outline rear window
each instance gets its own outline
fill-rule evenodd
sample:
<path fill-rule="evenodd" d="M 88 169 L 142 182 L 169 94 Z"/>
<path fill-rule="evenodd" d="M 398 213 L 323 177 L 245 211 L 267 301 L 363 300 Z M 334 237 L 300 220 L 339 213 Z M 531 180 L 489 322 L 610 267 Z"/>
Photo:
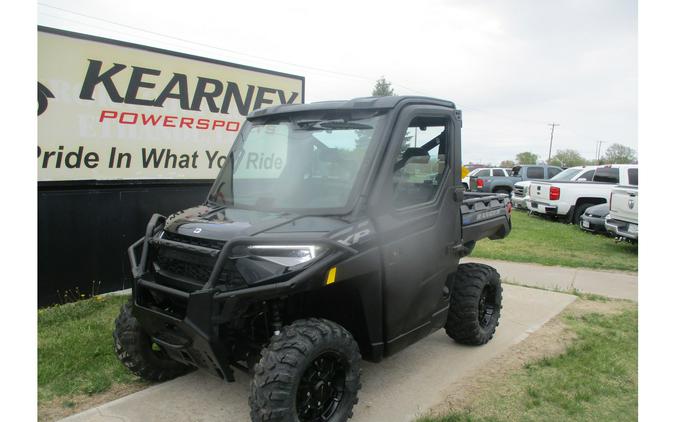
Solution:
<path fill-rule="evenodd" d="M 562 181 L 569 181 L 573 178 L 580 172 L 584 169 L 580 169 L 570 168 L 565 170 L 551 178 L 551 180 Z"/>
<path fill-rule="evenodd" d="M 561 169 L 557 168 L 549 168 L 548 175 L 549 179 L 550 178 L 556 175 L 562 171 Z"/>
<path fill-rule="evenodd" d="M 633 185 L 637 186 L 638 184 L 638 169 L 636 168 L 631 168 L 629 169 L 628 170 L 628 184 Z"/>
<path fill-rule="evenodd" d="M 592 181 L 594 176 L 595 170 L 596 169 L 591 169 L 582 174 L 578 179 L 584 179 L 587 181 Z"/>
<path fill-rule="evenodd" d="M 527 170 L 527 176 L 528 178 L 539 179 L 543 179 L 544 177 L 544 168 L 542 167 L 529 167 Z"/>
<path fill-rule="evenodd" d="M 597 169 L 596 169 L 593 181 L 597 182 L 619 184 L 619 169 L 617 168 L 602 167 Z"/>
<path fill-rule="evenodd" d="M 483 177 L 490 176 L 490 170 L 488 169 L 484 169 L 480 170 L 473 176 L 478 177 Z"/>

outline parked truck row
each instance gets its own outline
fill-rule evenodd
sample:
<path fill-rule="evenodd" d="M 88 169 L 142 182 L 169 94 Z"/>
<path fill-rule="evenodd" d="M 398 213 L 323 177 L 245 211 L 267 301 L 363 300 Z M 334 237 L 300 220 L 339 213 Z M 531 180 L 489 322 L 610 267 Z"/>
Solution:
<path fill-rule="evenodd" d="M 475 172 L 469 175 L 469 190 L 479 192 L 491 192 L 509 194 L 514 207 L 526 210 L 533 214 L 548 216 L 570 223 L 578 225 L 584 230 L 596 232 L 605 232 L 621 240 L 638 241 L 638 229 L 637 203 L 638 195 L 638 166 L 630 164 L 610 164 L 612 165 L 580 166 L 563 169 L 555 166 L 539 165 L 526 165 L 514 167 L 510 176 L 499 176 L 482 169 L 483 173 Z"/>

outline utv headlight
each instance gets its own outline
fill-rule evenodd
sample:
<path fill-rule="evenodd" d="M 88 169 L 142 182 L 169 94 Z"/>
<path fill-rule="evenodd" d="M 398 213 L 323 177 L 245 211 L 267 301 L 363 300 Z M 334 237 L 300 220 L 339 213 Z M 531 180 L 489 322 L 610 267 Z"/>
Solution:
<path fill-rule="evenodd" d="M 242 245 L 234 248 L 231 256 L 236 262 L 236 267 L 247 283 L 252 284 L 274 277 L 282 275 L 288 272 L 301 269 L 328 252 L 328 248 L 320 245 Z"/>
<path fill-rule="evenodd" d="M 317 245 L 252 245 L 247 247 L 249 254 L 285 267 L 295 267 L 313 260 L 324 253 L 324 248 Z"/>

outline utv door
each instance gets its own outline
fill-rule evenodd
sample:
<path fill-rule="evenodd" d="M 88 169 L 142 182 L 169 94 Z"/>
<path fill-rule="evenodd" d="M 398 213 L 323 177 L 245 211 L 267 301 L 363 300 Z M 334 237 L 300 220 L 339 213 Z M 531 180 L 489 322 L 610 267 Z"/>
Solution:
<path fill-rule="evenodd" d="M 461 234 L 460 206 L 462 191 L 460 180 L 460 124 L 453 109 L 430 106 L 409 106 L 402 111 L 395 126 L 376 185 L 376 194 L 372 196 L 372 209 L 376 209 L 374 220 L 380 237 L 384 274 L 383 292 L 384 312 L 385 356 L 392 354 L 444 325 L 448 311 L 449 291 L 445 282 L 456 270 L 458 259 L 452 256 L 452 246 L 459 243 Z"/>

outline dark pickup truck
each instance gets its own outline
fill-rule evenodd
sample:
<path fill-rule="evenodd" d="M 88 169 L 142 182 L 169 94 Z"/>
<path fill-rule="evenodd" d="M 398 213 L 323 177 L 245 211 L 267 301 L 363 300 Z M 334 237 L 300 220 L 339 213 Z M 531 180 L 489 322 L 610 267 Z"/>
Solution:
<path fill-rule="evenodd" d="M 524 165 L 513 167 L 511 176 L 504 177 L 500 176 L 484 177 L 470 177 L 470 190 L 476 192 L 484 192 L 509 194 L 513 191 L 515 183 L 522 181 L 534 179 L 549 179 L 564 170 L 558 166 L 538 165 Z"/>
<path fill-rule="evenodd" d="M 249 114 L 208 196 L 203 204 L 166 217 L 155 214 L 147 226 L 145 235 L 128 249 L 134 276 L 132 301 L 122 307 L 113 334 L 118 357 L 133 373 L 154 382 L 175 377 L 195 367 L 232 382 L 234 367 L 251 373 L 250 402 L 252 421 L 344 421 L 350 417 L 359 391 L 361 358 L 378 362 L 442 328 L 457 343 L 481 345 L 493 338 L 501 312 L 502 289 L 498 272 L 485 264 L 459 264 L 479 239 L 502 239 L 511 231 L 511 205 L 506 194 L 466 193 L 461 181 L 461 115 L 452 102 L 428 98 L 399 96 L 271 107 Z M 409 147 L 410 133 L 417 133 L 417 146 Z"/>

